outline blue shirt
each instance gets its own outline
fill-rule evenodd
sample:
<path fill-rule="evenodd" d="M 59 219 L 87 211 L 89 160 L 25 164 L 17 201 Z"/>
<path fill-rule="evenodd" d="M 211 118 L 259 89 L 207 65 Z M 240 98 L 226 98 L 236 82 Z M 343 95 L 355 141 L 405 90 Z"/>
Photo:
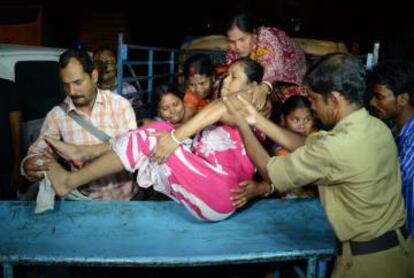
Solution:
<path fill-rule="evenodd" d="M 397 142 L 399 153 L 399 157 L 401 170 L 402 184 L 402 188 L 406 206 L 407 214 L 407 221 L 406 225 L 410 235 L 414 237 L 414 170 L 414 115 L 404 126 L 397 138 Z"/>

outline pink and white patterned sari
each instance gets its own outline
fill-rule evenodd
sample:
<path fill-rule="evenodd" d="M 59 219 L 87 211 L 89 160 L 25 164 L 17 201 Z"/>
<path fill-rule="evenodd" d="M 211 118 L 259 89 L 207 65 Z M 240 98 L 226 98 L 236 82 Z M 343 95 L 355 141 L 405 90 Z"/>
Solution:
<path fill-rule="evenodd" d="M 241 136 L 237 129 L 224 124 L 219 124 L 206 128 L 197 135 L 193 142 L 193 148 L 182 145 L 174 152 L 164 164 L 158 164 L 149 160 L 149 155 L 156 143 L 156 138 L 150 133 L 162 131 L 169 132 L 175 127 L 167 122 L 162 121 L 153 123 L 118 137 L 113 147 L 127 171 L 134 172 L 138 170 L 137 181 L 140 187 L 154 186 L 154 189 L 166 195 L 185 206 L 187 210 L 199 219 L 206 221 L 220 221 L 230 216 L 235 210 L 231 200 L 231 194 L 230 190 L 238 187 L 240 182 L 252 178 L 255 168 L 246 153 Z"/>

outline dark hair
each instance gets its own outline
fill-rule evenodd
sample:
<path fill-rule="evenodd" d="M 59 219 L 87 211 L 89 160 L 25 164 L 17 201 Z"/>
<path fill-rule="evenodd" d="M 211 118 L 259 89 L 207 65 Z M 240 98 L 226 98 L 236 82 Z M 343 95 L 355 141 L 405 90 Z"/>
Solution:
<path fill-rule="evenodd" d="M 397 96 L 403 93 L 408 93 L 410 101 L 410 105 L 414 107 L 414 65 L 412 62 L 400 60 L 388 60 L 377 64 L 368 75 L 368 84 L 371 89 L 375 84 L 381 85 L 385 85 L 388 89 L 392 91 L 395 96 Z"/>
<path fill-rule="evenodd" d="M 176 96 L 181 99 L 185 98 L 184 97 L 184 93 L 180 90 L 173 84 L 169 83 L 165 83 L 158 86 L 154 89 L 154 96 L 155 100 L 154 102 L 155 108 L 158 107 L 159 104 L 163 96 L 170 94 L 172 94 Z"/>
<path fill-rule="evenodd" d="M 261 82 L 263 77 L 264 71 L 263 67 L 257 62 L 247 57 L 242 57 L 244 58 L 240 58 L 233 63 L 241 63 L 245 65 L 244 70 L 245 73 L 247 77 L 250 82 L 256 81 L 257 83 Z"/>
<path fill-rule="evenodd" d="M 348 102 L 363 105 L 364 97 L 366 90 L 366 74 L 365 69 L 361 62 L 355 57 L 350 54 L 344 53 L 333 53 L 324 56 L 311 67 L 305 76 L 303 83 L 316 93 L 323 95 L 324 99 L 326 100 L 329 94 L 335 91 L 339 92 Z"/>
<path fill-rule="evenodd" d="M 229 18 L 229 19 L 225 26 L 225 31 L 229 31 L 236 27 L 242 31 L 248 33 L 254 33 L 254 32 L 257 27 L 257 25 L 255 21 L 251 15 L 246 12 L 238 12 Z"/>
<path fill-rule="evenodd" d="M 208 77 L 213 77 L 214 75 L 214 66 L 209 56 L 204 54 L 195 54 L 188 58 L 184 63 L 183 69 L 184 71 L 184 77 L 187 78 L 191 75 L 195 74 L 204 75 Z"/>
<path fill-rule="evenodd" d="M 97 49 L 93 52 L 93 60 L 95 60 L 96 56 L 101 53 L 106 51 L 111 53 L 112 56 L 113 54 L 113 58 L 114 56 L 116 61 L 117 57 L 115 50 L 114 52 L 114 49 L 107 47 L 101 47 Z"/>
<path fill-rule="evenodd" d="M 311 104 L 310 100 L 307 97 L 299 95 L 294 95 L 290 97 L 283 103 L 282 110 L 282 115 L 286 116 L 296 109 L 301 108 L 306 108 L 310 110 L 311 110 Z"/>
<path fill-rule="evenodd" d="M 79 49 L 68 49 L 60 55 L 59 62 L 59 68 L 62 69 L 66 67 L 72 58 L 78 60 L 81 65 L 82 65 L 83 69 L 87 74 L 91 75 L 94 68 L 91 57 L 90 56 L 87 51 Z"/>

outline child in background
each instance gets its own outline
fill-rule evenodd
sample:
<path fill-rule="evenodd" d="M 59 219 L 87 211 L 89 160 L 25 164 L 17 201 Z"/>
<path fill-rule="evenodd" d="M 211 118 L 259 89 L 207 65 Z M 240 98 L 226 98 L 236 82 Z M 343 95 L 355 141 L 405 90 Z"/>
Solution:
<path fill-rule="evenodd" d="M 280 117 L 281 125 L 287 129 L 291 131 L 302 135 L 306 137 L 311 133 L 316 131 L 315 122 L 311 109 L 311 104 L 308 98 L 300 95 L 295 95 L 288 98 L 284 103 L 282 107 L 282 113 Z M 290 152 L 279 146 L 276 147 L 275 154 L 277 156 L 282 156 L 286 155 Z"/>
<path fill-rule="evenodd" d="M 295 95 L 288 98 L 284 103 L 282 107 L 281 124 L 287 129 L 291 131 L 302 135 L 307 137 L 312 133 L 316 131 L 316 122 L 311 109 L 311 102 L 307 97 L 299 95 Z M 290 198 L 313 197 L 317 196 L 317 188 L 311 184 L 307 186 L 303 187 L 292 190 L 282 195 L 282 198 Z M 275 151 L 275 156 L 284 156 L 290 152 L 280 146 L 278 146 Z"/>
<path fill-rule="evenodd" d="M 291 131 L 302 135 L 306 137 L 317 130 L 316 127 L 316 121 L 312 113 L 311 107 L 311 103 L 307 97 L 299 95 L 295 95 L 288 98 L 284 103 L 282 107 L 282 113 L 280 117 L 281 125 Z M 240 188 L 233 190 L 233 204 L 238 208 L 242 207 L 250 200 L 258 196 L 266 197 L 274 193 L 275 190 L 273 186 L 264 181 L 260 182 L 252 180 L 247 180 L 240 183 Z M 299 198 L 314 197 L 318 196 L 317 189 L 315 185 L 310 185 L 292 190 L 280 196 L 282 198 Z M 283 156 L 288 155 L 289 151 L 276 144 L 274 148 L 274 154 L 277 156 Z"/>
<path fill-rule="evenodd" d="M 214 66 L 209 56 L 202 54 L 196 54 L 187 59 L 184 64 L 184 75 L 186 79 L 188 86 L 184 96 L 184 102 L 185 106 L 191 110 L 191 115 L 194 115 L 208 104 L 210 100 L 214 99 L 215 83 Z"/>

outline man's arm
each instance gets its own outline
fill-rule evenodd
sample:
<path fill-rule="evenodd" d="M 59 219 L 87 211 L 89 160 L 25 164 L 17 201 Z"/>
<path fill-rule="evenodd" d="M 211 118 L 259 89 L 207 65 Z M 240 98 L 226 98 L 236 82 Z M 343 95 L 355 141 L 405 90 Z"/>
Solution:
<path fill-rule="evenodd" d="M 305 145 L 306 137 L 292 132 L 272 122 L 259 114 L 256 118 L 256 123 L 253 125 L 267 135 L 272 141 L 276 142 L 284 148 L 291 152 L 299 147 Z"/>
<path fill-rule="evenodd" d="M 180 142 L 196 134 L 206 127 L 220 121 L 232 125 L 236 123 L 232 114 L 227 111 L 222 99 L 219 99 L 210 103 L 193 117 L 174 131 L 174 133 L 168 134 L 162 133 L 164 134 L 158 136 L 157 144 L 152 152 L 152 157 L 160 163 L 164 163 L 168 158 L 178 147 Z M 243 90 L 232 94 L 232 97 L 241 96 L 249 101 L 252 99 L 252 93 L 257 85 L 252 85 Z"/>
<path fill-rule="evenodd" d="M 229 112 L 235 119 L 237 123 L 238 128 L 242 136 L 245 148 L 249 157 L 259 171 L 263 178 L 267 181 L 269 181 L 269 176 L 267 170 L 267 164 L 270 158 L 269 154 L 266 151 L 253 133 L 249 125 L 244 116 L 240 112 L 233 104 L 238 101 L 234 98 L 224 98 L 224 103 L 226 108 Z M 252 106 L 251 109 L 255 110 Z"/>
<path fill-rule="evenodd" d="M 250 158 L 256 167 L 259 171 L 261 175 L 266 181 L 270 181 L 267 169 L 267 165 L 269 161 L 270 157 L 269 155 L 262 145 L 253 133 L 246 121 L 242 121 L 241 124 L 239 121 L 238 127 L 243 139 L 247 153 Z"/>
<path fill-rule="evenodd" d="M 41 129 L 40 134 L 38 137 L 29 148 L 27 155 L 21 162 L 21 174 L 26 177 L 29 181 L 34 182 L 40 181 L 43 177 L 43 171 L 46 171 L 50 168 L 48 168 L 50 160 L 44 155 L 50 149 L 47 144 L 43 138 L 48 137 L 58 140 L 60 139 L 60 134 L 59 129 L 58 120 L 55 116 L 56 111 L 61 108 L 55 107 L 46 117 Z"/>
<path fill-rule="evenodd" d="M 11 183 L 13 188 L 17 189 L 20 184 L 19 176 L 20 176 L 19 170 L 19 166 L 22 158 L 21 143 L 22 145 L 21 136 L 21 123 L 22 119 L 20 110 L 9 112 L 9 119 L 11 131 L 13 152 L 14 154 L 13 160 L 12 179 Z"/>
<path fill-rule="evenodd" d="M 267 119 L 266 117 L 261 114 L 247 101 L 241 97 L 233 98 L 227 98 L 227 102 L 238 108 L 239 109 L 233 109 L 233 116 L 236 112 L 242 116 L 239 121 L 246 122 L 260 130 L 273 141 L 277 143 L 287 150 L 292 151 L 299 147 L 305 145 L 306 137 L 292 132 L 288 130 L 283 128 Z"/>

